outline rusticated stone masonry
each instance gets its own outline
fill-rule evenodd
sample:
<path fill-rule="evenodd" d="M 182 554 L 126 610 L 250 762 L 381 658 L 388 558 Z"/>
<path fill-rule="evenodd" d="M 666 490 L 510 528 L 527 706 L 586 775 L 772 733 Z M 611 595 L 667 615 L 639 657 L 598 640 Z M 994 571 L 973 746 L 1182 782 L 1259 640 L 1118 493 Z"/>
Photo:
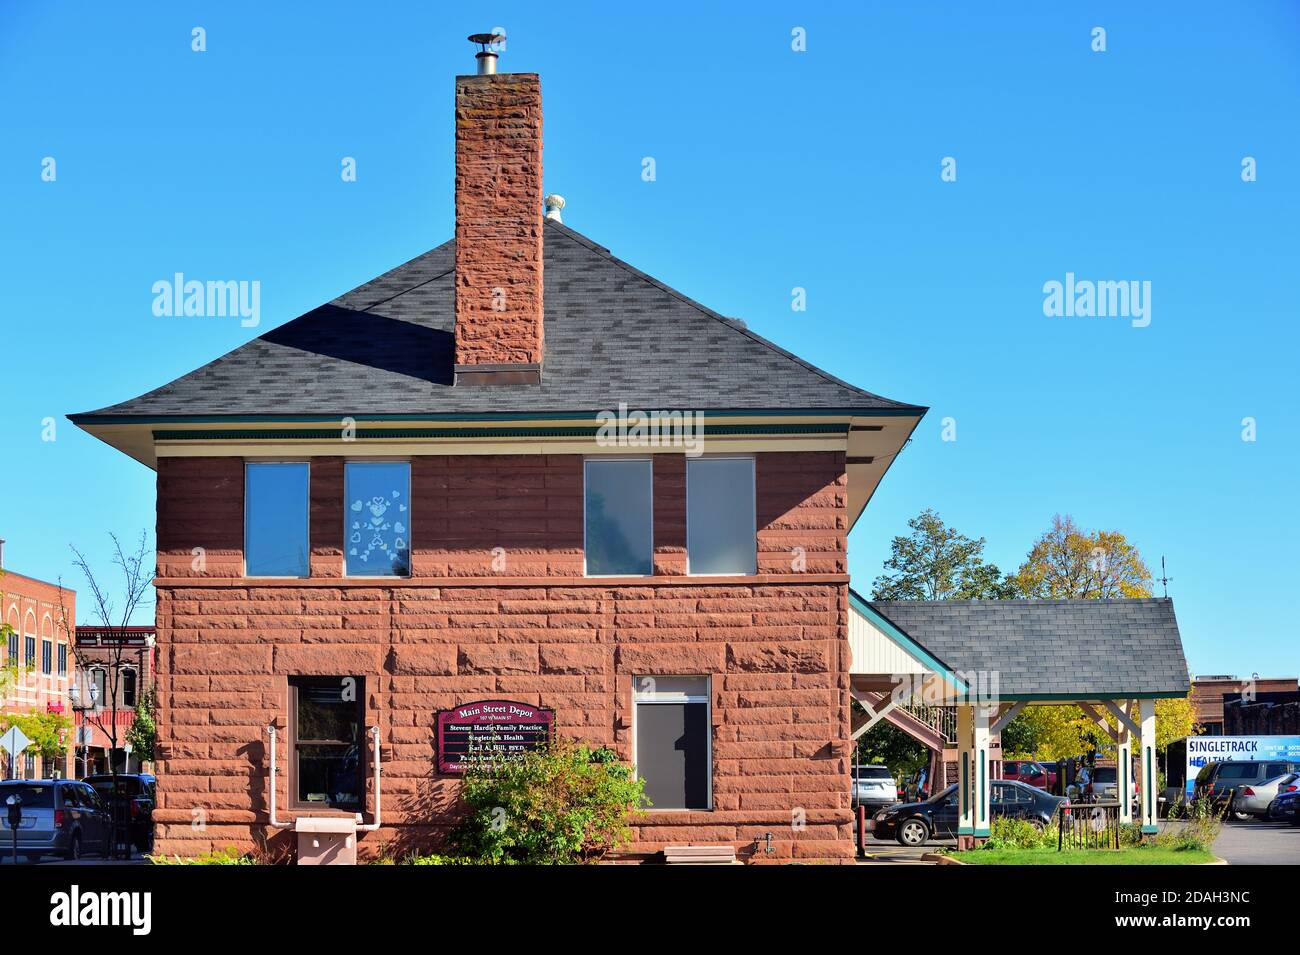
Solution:
<path fill-rule="evenodd" d="M 435 773 L 435 711 L 486 697 L 512 699 L 556 709 L 558 732 L 632 754 L 632 677 L 643 674 L 708 674 L 713 680 L 713 811 L 649 812 L 635 827 L 634 851 L 653 852 L 668 844 L 728 842 L 759 861 L 851 858 L 845 484 L 842 453 L 757 454 L 759 575 L 733 579 L 685 577 L 684 460 L 675 455 L 655 455 L 655 576 L 633 583 L 582 578 L 581 456 L 419 457 L 412 460 L 412 578 L 381 583 L 341 578 L 342 461 L 312 461 L 312 578 L 299 581 L 252 581 L 242 578 L 242 461 L 223 457 L 159 460 L 159 761 L 158 850 L 186 855 L 225 845 L 287 844 L 287 834 L 268 829 L 266 724 L 287 728 L 287 679 L 295 674 L 364 676 L 368 721 L 382 730 L 384 829 L 360 838 L 360 854 L 437 846 L 454 818 L 458 782 Z M 277 796 L 282 817 L 293 818 L 284 775 Z M 506 547 L 507 567 L 492 571 L 492 547 Z M 194 570 L 193 548 L 204 548 L 206 570 Z M 770 831 L 774 853 L 761 852 Z M 281 734 L 280 766 L 289 755 Z"/>
<path fill-rule="evenodd" d="M 537 381 L 543 357 L 542 116 L 540 81 L 537 74 L 500 74 L 456 77 L 455 363 L 458 383 L 474 384 L 478 372 L 513 375 L 497 381 L 530 383 Z"/>

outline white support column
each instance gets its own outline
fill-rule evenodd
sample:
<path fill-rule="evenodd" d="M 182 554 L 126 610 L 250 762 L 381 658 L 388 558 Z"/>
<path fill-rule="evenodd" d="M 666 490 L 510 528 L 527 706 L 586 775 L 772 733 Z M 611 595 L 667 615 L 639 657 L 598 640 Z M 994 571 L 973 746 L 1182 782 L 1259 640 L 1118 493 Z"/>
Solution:
<path fill-rule="evenodd" d="M 1124 722 L 1120 721 L 1118 726 L 1117 745 L 1117 791 L 1119 802 L 1119 820 L 1121 824 L 1129 824 L 1133 823 L 1132 802 L 1134 783 L 1132 776 L 1132 734 Z M 1127 705 L 1131 713 L 1132 703 Z"/>
<path fill-rule="evenodd" d="M 958 704 L 957 709 L 958 772 L 958 836 L 974 836 L 974 812 L 972 803 L 974 762 L 973 755 L 973 745 L 974 739 L 972 706 L 968 704 Z"/>
<path fill-rule="evenodd" d="M 1139 703 L 1140 709 L 1141 825 L 1143 834 L 1153 834 L 1158 832 L 1156 811 L 1158 794 L 1156 790 L 1157 780 L 1157 772 L 1155 746 L 1155 701 L 1151 699 L 1142 699 Z"/>
<path fill-rule="evenodd" d="M 974 826 L 974 834 L 977 838 L 990 836 L 991 804 L 991 787 L 990 774 L 992 762 L 990 724 L 994 712 L 992 707 L 977 705 L 973 709 L 974 788 L 973 794 Z"/>

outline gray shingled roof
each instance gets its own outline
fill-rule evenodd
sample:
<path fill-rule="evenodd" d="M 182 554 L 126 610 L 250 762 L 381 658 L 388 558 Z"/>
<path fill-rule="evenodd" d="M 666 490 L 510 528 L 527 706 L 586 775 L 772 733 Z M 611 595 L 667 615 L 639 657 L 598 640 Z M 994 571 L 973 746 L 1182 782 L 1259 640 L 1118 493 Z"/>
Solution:
<path fill-rule="evenodd" d="M 955 671 L 997 672 L 999 693 L 1005 697 L 1077 695 L 1081 698 L 1126 694 L 1139 695 L 1179 694 L 1189 692 L 1188 671 L 1172 602 L 1167 599 L 1091 600 L 870 601 L 870 606 Z"/>
<path fill-rule="evenodd" d="M 74 417 L 77 422 L 103 416 L 322 414 L 361 415 L 563 411 L 582 412 L 616 408 L 620 401 L 639 409 L 832 409 L 925 411 L 860 390 L 814 367 L 613 257 L 608 250 L 563 225 L 547 220 L 544 236 L 545 361 L 542 385 L 452 387 L 454 243 L 450 241 L 158 389 L 119 404 Z"/>

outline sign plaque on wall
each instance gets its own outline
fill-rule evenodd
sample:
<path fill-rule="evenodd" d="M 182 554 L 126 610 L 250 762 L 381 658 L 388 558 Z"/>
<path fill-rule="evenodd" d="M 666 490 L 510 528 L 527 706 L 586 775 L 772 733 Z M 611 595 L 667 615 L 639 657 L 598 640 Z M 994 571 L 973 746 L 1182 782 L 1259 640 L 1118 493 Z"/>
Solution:
<path fill-rule="evenodd" d="M 442 774 L 461 774 L 475 764 L 519 755 L 549 742 L 554 724 L 554 711 L 518 702 L 498 700 L 484 700 L 441 711 L 437 715 L 436 732 L 438 772 Z"/>

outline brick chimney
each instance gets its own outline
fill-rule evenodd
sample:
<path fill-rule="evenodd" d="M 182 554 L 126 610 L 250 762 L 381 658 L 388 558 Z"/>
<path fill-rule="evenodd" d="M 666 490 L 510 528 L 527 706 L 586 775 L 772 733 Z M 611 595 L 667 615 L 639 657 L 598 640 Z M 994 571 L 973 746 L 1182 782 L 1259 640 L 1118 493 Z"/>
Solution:
<path fill-rule="evenodd" d="M 455 384 L 540 384 L 543 360 L 543 290 L 542 121 L 540 82 L 537 73 L 495 73 L 495 53 L 479 54 L 479 74 L 456 77 Z"/>

